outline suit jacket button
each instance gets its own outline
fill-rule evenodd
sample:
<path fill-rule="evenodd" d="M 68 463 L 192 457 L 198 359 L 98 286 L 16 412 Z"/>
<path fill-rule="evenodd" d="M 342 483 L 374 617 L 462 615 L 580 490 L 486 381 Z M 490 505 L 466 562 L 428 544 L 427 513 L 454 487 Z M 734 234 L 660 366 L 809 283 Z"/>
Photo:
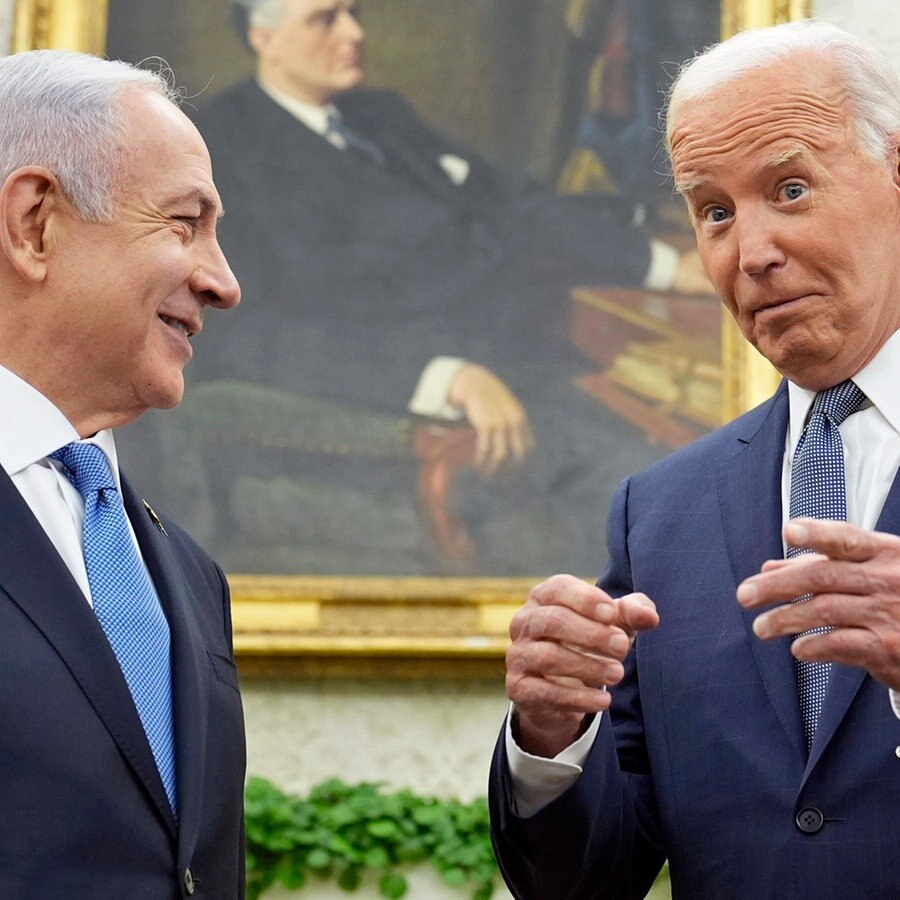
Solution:
<path fill-rule="evenodd" d="M 800 810 L 797 814 L 795 820 L 797 826 L 803 833 L 810 834 L 815 834 L 821 829 L 824 823 L 824 816 L 817 808 L 810 807 Z"/>
<path fill-rule="evenodd" d="M 195 891 L 195 885 L 192 873 L 190 868 L 186 868 L 183 879 L 184 887 L 188 896 L 193 895 Z"/>

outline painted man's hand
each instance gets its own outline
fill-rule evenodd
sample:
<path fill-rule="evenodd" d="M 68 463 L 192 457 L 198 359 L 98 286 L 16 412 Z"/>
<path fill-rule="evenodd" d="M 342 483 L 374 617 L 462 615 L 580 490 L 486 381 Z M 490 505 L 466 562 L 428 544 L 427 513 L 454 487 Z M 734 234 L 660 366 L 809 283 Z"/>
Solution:
<path fill-rule="evenodd" d="M 491 476 L 504 465 L 519 464 L 534 447 L 534 440 L 527 412 L 513 392 L 493 373 L 478 364 L 466 363 L 457 372 L 450 386 L 449 401 L 463 412 L 477 435 L 473 462 L 474 468 L 484 476 Z"/>
<path fill-rule="evenodd" d="M 714 289 L 705 271 L 697 251 L 693 250 L 680 254 L 672 287 L 676 292 L 684 294 L 700 294 L 715 295 Z"/>

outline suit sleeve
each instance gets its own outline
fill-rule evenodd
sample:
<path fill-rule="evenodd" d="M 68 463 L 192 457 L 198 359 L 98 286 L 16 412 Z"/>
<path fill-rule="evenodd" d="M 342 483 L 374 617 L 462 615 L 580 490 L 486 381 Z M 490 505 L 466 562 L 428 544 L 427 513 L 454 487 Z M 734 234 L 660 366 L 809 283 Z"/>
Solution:
<path fill-rule="evenodd" d="M 584 772 L 570 789 L 531 818 L 523 819 L 515 815 L 502 734 L 495 751 L 490 778 L 492 837 L 501 870 L 514 895 L 522 897 L 552 897 L 564 900 L 636 900 L 645 896 L 664 862 L 651 775 L 643 739 L 637 658 L 640 640 L 626 662 L 625 681 L 615 689 L 611 715 L 604 715 L 596 740 L 585 763 Z M 608 544 L 610 563 L 599 584 L 615 596 L 632 590 L 627 540 L 628 485 L 625 481 L 614 498 L 608 526 Z"/>

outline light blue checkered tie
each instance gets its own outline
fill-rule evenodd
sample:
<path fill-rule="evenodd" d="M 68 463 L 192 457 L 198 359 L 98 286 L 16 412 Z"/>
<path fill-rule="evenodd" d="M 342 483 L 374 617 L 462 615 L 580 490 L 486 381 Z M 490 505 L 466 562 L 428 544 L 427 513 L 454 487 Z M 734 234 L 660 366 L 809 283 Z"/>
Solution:
<path fill-rule="evenodd" d="M 817 394 L 806 425 L 796 449 L 792 463 L 789 518 L 803 517 L 843 521 L 847 518 L 844 458 L 839 426 L 848 416 L 857 411 L 865 400 L 865 394 L 849 380 Z M 795 660 L 801 711 L 808 746 L 812 745 L 830 674 L 830 663 Z M 789 546 L 786 555 L 790 558 L 812 551 L 807 549 Z M 821 634 L 830 630 L 823 626 L 802 634 Z M 804 602 L 811 595 L 803 595 L 793 602 Z"/>
<path fill-rule="evenodd" d="M 94 610 L 119 663 L 145 731 L 173 811 L 177 810 L 173 724 L 169 627 L 153 585 L 137 552 L 128 527 L 124 508 L 105 454 L 98 446 L 88 443 L 71 443 L 50 455 L 63 464 L 65 474 L 84 499 L 85 509 L 83 532 L 85 561 Z"/>

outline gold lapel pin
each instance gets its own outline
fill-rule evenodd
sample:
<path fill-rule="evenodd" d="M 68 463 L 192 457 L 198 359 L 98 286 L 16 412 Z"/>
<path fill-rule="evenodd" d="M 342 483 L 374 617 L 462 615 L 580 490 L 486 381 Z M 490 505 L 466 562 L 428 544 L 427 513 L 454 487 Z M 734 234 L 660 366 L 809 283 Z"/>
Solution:
<path fill-rule="evenodd" d="M 168 536 L 167 532 L 160 518 L 153 508 L 146 502 L 148 501 L 142 499 L 142 502 L 149 516 L 158 529 L 163 535 Z"/>

